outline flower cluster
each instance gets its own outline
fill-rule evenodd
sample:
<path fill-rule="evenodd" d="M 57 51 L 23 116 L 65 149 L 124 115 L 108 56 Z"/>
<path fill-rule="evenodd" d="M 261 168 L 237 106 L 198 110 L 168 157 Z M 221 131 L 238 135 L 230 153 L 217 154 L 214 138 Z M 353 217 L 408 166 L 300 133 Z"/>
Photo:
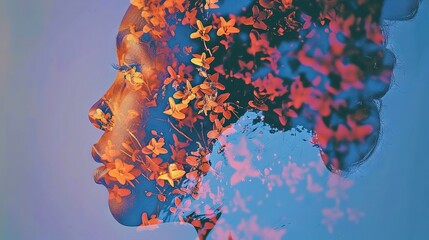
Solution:
<path fill-rule="evenodd" d="M 155 197 L 162 203 L 174 196 L 174 204 L 169 211 L 184 221 L 180 214 L 190 209 L 190 202 L 182 197 L 189 195 L 196 199 L 208 194 L 215 203 L 219 197 L 205 187 L 201 177 L 216 170 L 217 166 L 212 166 L 209 160 L 213 145 L 245 111 L 262 111 L 265 122 L 280 130 L 289 130 L 300 125 L 313 132 L 312 143 L 320 147 L 325 166 L 334 171 L 346 169 L 362 159 L 372 146 L 370 141 L 378 132 L 373 101 L 380 93 L 383 86 L 388 85 L 391 69 L 377 61 L 378 68 L 367 69 L 367 63 L 358 56 L 370 53 L 359 45 L 362 41 L 376 49 L 383 39 L 378 28 L 370 28 L 375 20 L 353 17 L 357 13 L 368 11 L 363 3 L 359 12 L 351 6 L 340 8 L 344 12 L 340 14 L 327 5 L 317 14 L 307 14 L 292 4 L 292 0 L 260 0 L 243 10 L 242 15 L 219 16 L 211 13 L 220 6 L 217 0 L 192 1 L 180 0 L 132 0 L 131 4 L 137 8 L 144 24 L 138 27 L 130 25 L 129 32 L 125 37 L 138 43 L 149 36 L 156 46 L 150 49 L 153 55 L 154 66 L 125 66 L 121 71 L 125 80 L 140 94 L 142 104 L 146 107 L 162 106 L 161 115 L 156 118 L 170 127 L 167 136 L 153 128 L 145 129 L 151 134 L 141 133 L 143 128 L 129 128 L 129 136 L 119 143 L 110 142 L 98 154 L 107 165 L 99 171 L 97 177 L 113 184 L 108 195 L 111 200 L 120 202 L 131 193 L 123 186 L 133 186 L 139 176 L 156 183 L 156 191 L 146 193 L 146 197 Z M 113 127 L 113 120 L 128 121 L 130 126 L 141 126 L 147 110 L 135 109 L 113 116 L 106 106 L 95 110 L 91 115 L 94 125 L 108 131 Z M 235 170 L 230 185 L 240 184 L 245 177 L 258 178 L 261 173 L 252 167 L 246 147 L 239 147 L 245 161 L 241 162 L 231 156 L 228 163 Z M 296 185 L 303 180 L 304 172 L 300 172 L 299 179 L 290 178 L 287 167 L 283 176 L 264 173 L 271 189 L 283 177 L 293 193 Z M 171 41 L 176 36 L 179 25 L 192 30 L 186 37 L 192 44 L 184 46 Z M 198 229 L 208 231 L 213 227 L 216 217 L 212 214 L 207 222 L 192 222 Z M 142 213 L 142 226 L 161 222 L 156 216 Z M 306 179 L 314 192 L 320 192 L 320 186 L 313 184 L 311 176 Z M 378 50 L 371 53 L 379 59 L 384 56 Z M 336 212 L 324 211 L 324 215 L 334 216 Z M 178 60 L 178 56 L 188 56 L 186 61 Z M 352 156 L 350 148 L 360 152 Z M 297 172 L 296 166 L 288 166 Z M 368 34 L 364 29 L 372 29 Z"/>

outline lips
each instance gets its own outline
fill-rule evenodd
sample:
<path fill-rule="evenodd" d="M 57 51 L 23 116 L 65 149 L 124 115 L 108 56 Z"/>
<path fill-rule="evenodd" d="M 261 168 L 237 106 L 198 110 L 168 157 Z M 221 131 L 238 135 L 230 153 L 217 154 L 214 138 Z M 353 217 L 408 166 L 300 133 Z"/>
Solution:
<path fill-rule="evenodd" d="M 101 181 L 106 174 L 107 174 L 109 170 L 109 168 L 105 167 L 107 166 L 103 166 L 105 165 L 101 166 L 95 169 L 94 172 L 93 177 L 94 175 L 94 181 L 98 184 L 102 184 L 102 181 Z"/>
<path fill-rule="evenodd" d="M 95 145 L 93 145 L 91 150 L 91 154 L 93 158 L 96 162 L 101 163 L 101 159 L 100 154 Z"/>
<path fill-rule="evenodd" d="M 98 184 L 102 184 L 103 183 L 102 180 L 106 173 L 107 174 L 109 170 L 105 165 L 103 165 L 94 170 L 93 177 L 94 177 L 94 181 Z M 91 154 L 93 158 L 96 162 L 100 163 L 102 162 L 101 159 L 100 154 L 96 147 L 96 145 L 93 145 L 91 152 Z"/>

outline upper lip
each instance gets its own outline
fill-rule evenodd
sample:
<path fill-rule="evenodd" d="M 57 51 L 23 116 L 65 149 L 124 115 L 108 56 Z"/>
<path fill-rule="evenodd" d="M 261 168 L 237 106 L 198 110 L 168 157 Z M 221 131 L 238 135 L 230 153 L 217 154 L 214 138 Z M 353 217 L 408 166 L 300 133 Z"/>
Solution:
<path fill-rule="evenodd" d="M 94 170 L 94 181 L 99 184 L 100 184 L 104 183 L 101 181 L 105 174 L 107 174 L 109 170 L 105 165 L 103 165 L 99 167 Z"/>
<path fill-rule="evenodd" d="M 95 169 L 93 175 L 95 183 L 102 184 L 105 182 L 103 181 L 102 180 L 104 175 L 108 173 L 109 169 L 103 164 L 103 165 Z M 97 144 L 92 145 L 91 154 L 94 160 L 99 163 L 103 163 L 101 158 L 101 154 L 98 149 Z"/>
<path fill-rule="evenodd" d="M 99 152 L 97 148 L 97 144 L 95 144 L 92 146 L 91 153 L 91 154 L 93 158 L 96 162 L 101 163 L 102 161 L 101 162 L 101 157 Z"/>

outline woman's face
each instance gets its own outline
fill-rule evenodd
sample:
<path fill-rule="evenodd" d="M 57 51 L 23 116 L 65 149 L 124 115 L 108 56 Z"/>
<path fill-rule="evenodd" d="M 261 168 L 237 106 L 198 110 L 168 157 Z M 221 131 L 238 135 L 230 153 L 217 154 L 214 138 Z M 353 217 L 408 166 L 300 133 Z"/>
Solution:
<path fill-rule="evenodd" d="M 163 114 L 166 105 L 158 106 L 156 101 L 158 92 L 164 80 L 168 75 L 167 68 L 171 63 L 168 56 L 171 52 L 166 45 L 165 38 L 151 38 L 144 42 L 140 41 L 143 31 L 134 32 L 135 25 L 144 21 L 138 20 L 134 23 L 132 19 L 140 15 L 135 7 L 131 7 L 125 16 L 117 37 L 118 72 L 112 85 L 102 98 L 90 109 L 89 114 L 92 124 L 105 132 L 92 149 L 92 154 L 95 160 L 103 165 L 94 171 L 94 177 L 95 181 L 106 186 L 109 192 L 109 205 L 112 213 L 119 222 L 126 225 L 140 225 L 142 218 L 142 213 L 147 213 L 147 217 L 150 221 L 152 215 L 158 217 L 166 196 L 165 190 L 170 188 L 169 183 L 158 179 L 161 174 L 168 172 L 168 162 L 171 157 L 170 143 L 174 147 L 174 142 L 171 137 L 166 137 L 160 134 L 169 134 L 170 126 Z M 144 148 L 147 154 L 142 153 Z M 167 144 L 161 144 L 164 140 Z M 151 139 L 154 144 L 150 145 Z"/>

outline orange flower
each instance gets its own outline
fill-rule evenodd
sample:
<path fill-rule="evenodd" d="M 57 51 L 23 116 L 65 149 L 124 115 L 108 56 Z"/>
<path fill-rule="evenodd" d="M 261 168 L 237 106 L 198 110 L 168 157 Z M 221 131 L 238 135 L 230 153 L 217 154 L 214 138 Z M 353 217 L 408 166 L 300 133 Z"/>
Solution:
<path fill-rule="evenodd" d="M 220 17 L 221 23 L 221 25 L 218 30 L 217 33 L 218 36 L 226 35 L 227 36 L 233 33 L 239 33 L 240 31 L 238 28 L 234 27 L 236 21 L 235 18 L 231 19 L 227 22 L 223 17 Z"/>
<path fill-rule="evenodd" d="M 134 84 L 142 84 L 144 82 L 142 73 L 137 71 L 135 66 L 125 72 L 125 80 L 126 80 Z"/>
<path fill-rule="evenodd" d="M 200 38 L 205 41 L 207 42 L 210 41 L 210 36 L 207 34 L 211 31 L 212 27 L 211 25 L 205 27 L 200 20 L 197 20 L 197 22 L 198 30 L 190 35 L 190 37 L 191 39 Z"/>
<path fill-rule="evenodd" d="M 201 110 L 198 111 L 198 115 L 199 114 L 203 112 L 204 112 L 205 116 L 207 116 L 208 111 L 212 110 L 213 107 L 217 106 L 217 104 L 214 100 L 213 102 L 213 97 L 211 97 L 207 95 L 205 95 L 203 99 L 197 103 L 197 107 L 201 109 Z"/>
<path fill-rule="evenodd" d="M 255 90 L 254 92 L 254 96 L 255 100 L 252 100 L 247 103 L 252 107 L 262 111 L 268 111 L 268 107 L 265 103 L 267 97 L 266 93 L 261 93 Z"/>
<path fill-rule="evenodd" d="M 207 10 L 210 9 L 214 9 L 219 8 L 218 4 L 217 6 L 218 0 L 206 0 L 205 6 L 203 7 Z"/>
<path fill-rule="evenodd" d="M 225 124 L 225 120 L 224 118 L 220 121 L 217 119 L 215 119 L 215 124 L 213 126 L 213 130 L 212 130 L 207 133 L 207 137 L 211 139 L 217 139 L 226 128 L 227 130 L 227 126 L 225 129 L 223 126 L 224 122 Z"/>
<path fill-rule="evenodd" d="M 210 63 L 212 63 L 213 62 L 215 58 L 213 57 L 206 57 L 206 53 L 202 53 L 202 55 L 197 54 L 193 54 L 194 58 L 191 59 L 191 62 L 198 66 L 205 67 L 203 68 L 210 69 Z"/>
<path fill-rule="evenodd" d="M 163 33 L 159 30 L 163 28 L 167 25 L 167 22 L 165 16 L 166 14 L 165 7 L 161 5 L 152 3 L 147 6 L 144 6 L 141 13 L 141 17 L 145 19 L 146 20 L 148 24 L 145 24 L 143 28 L 143 32 L 146 33 L 152 32 L 154 34 L 158 36 L 159 36 Z"/>
<path fill-rule="evenodd" d="M 192 151 L 190 156 L 189 154 L 186 158 L 186 162 L 193 167 L 198 169 L 201 172 L 205 174 L 206 173 L 210 170 L 210 164 L 206 156 L 207 156 L 208 152 L 205 148 L 200 147 L 197 151 L 193 152 Z"/>
<path fill-rule="evenodd" d="M 185 10 L 185 9 L 183 5 L 185 0 L 166 0 L 164 3 L 164 7 L 166 7 L 171 15 L 173 13 L 175 12 L 175 9 L 179 10 L 180 12 L 184 12 Z"/>
<path fill-rule="evenodd" d="M 122 202 L 122 197 L 125 197 L 131 194 L 131 191 L 129 189 L 123 188 L 119 188 L 116 184 L 115 186 L 114 184 L 113 189 L 110 190 L 109 195 L 109 200 L 113 200 L 114 198 L 118 203 Z"/>
<path fill-rule="evenodd" d="M 188 79 L 191 80 L 192 78 L 190 75 L 191 70 L 192 72 L 193 67 L 191 66 L 186 66 L 182 63 L 178 68 L 178 70 L 177 72 L 170 66 L 167 67 L 167 70 L 170 76 L 164 80 L 164 84 L 167 85 L 173 82 L 172 86 L 173 86 L 174 89 L 176 89 L 180 83 L 184 82 Z"/>
<path fill-rule="evenodd" d="M 136 229 L 139 231 L 146 229 L 154 229 L 158 227 L 156 226 L 150 226 L 153 225 L 157 225 L 163 222 L 162 220 L 158 219 L 156 215 L 155 214 L 151 215 L 151 219 L 148 219 L 148 216 L 146 212 L 143 212 L 142 217 L 142 224 Z"/>
<path fill-rule="evenodd" d="M 191 24 L 191 25 L 195 24 L 196 20 L 197 10 L 195 7 L 194 9 L 190 11 L 186 11 L 185 13 L 185 17 L 183 18 L 182 23 L 184 25 Z"/>
<path fill-rule="evenodd" d="M 174 187 L 174 180 L 179 179 L 185 174 L 185 171 L 183 170 L 179 170 L 176 164 L 173 163 L 168 166 L 168 172 L 163 174 L 158 177 L 159 180 L 164 180 L 168 181 L 171 186 Z"/>
<path fill-rule="evenodd" d="M 229 93 L 226 93 L 219 95 L 216 101 L 217 104 L 218 105 L 213 108 L 213 113 L 220 114 L 221 112 L 226 119 L 230 119 L 231 117 L 231 113 L 234 112 L 235 108 L 228 103 L 225 103 L 225 101 L 229 98 L 230 94 Z"/>
<path fill-rule="evenodd" d="M 111 114 L 109 113 L 105 114 L 100 108 L 97 108 L 95 112 L 91 117 L 96 120 L 100 121 L 101 123 L 105 125 L 109 122 L 111 118 Z"/>
<path fill-rule="evenodd" d="M 187 108 L 186 112 L 185 113 L 186 117 L 183 120 L 178 123 L 178 127 L 180 128 L 184 126 L 186 126 L 192 129 L 193 128 L 195 123 L 199 120 L 201 120 L 205 117 L 198 115 L 197 111 L 196 113 L 192 108 Z"/>
<path fill-rule="evenodd" d="M 185 109 L 188 107 L 187 104 L 179 103 L 181 104 L 176 104 L 171 96 L 169 99 L 170 107 L 171 108 L 167 110 L 162 113 L 169 115 L 170 115 L 175 118 L 179 120 L 183 119 L 186 117 L 184 113 L 181 112 L 181 110 Z"/>
<path fill-rule="evenodd" d="M 143 8 L 145 5 L 144 0 L 131 0 L 130 3 L 130 4 L 135 6 L 139 9 Z"/>
<path fill-rule="evenodd" d="M 112 177 L 116 178 L 120 184 L 124 185 L 125 183 L 135 179 L 135 176 L 130 173 L 130 171 L 135 167 L 132 165 L 126 164 L 121 161 L 123 160 L 117 159 L 115 161 L 115 168 L 111 170 L 110 170 L 108 174 Z"/>
<path fill-rule="evenodd" d="M 184 91 L 179 91 L 175 93 L 174 93 L 173 97 L 176 99 L 182 99 L 182 103 L 187 105 L 191 101 L 195 99 L 197 95 L 196 94 L 200 88 L 199 86 L 192 87 L 189 81 L 186 81 L 186 89 L 185 87 Z"/>
<path fill-rule="evenodd" d="M 165 143 L 164 142 L 164 138 L 160 138 L 157 142 L 155 138 L 152 138 L 148 145 L 142 149 L 142 152 L 145 154 L 152 154 L 153 157 L 155 157 L 161 154 L 165 154 L 169 152 L 164 148 L 163 147 Z"/>
<path fill-rule="evenodd" d="M 267 29 L 267 26 L 263 21 L 267 19 L 268 16 L 266 12 L 264 11 L 260 12 L 259 8 L 255 5 L 252 8 L 253 16 L 253 20 L 252 24 L 255 28 L 265 30 Z"/>
<path fill-rule="evenodd" d="M 206 94 L 211 94 L 213 89 L 225 90 L 225 86 L 220 83 L 219 82 L 219 73 L 215 73 L 206 79 L 200 86 L 202 92 Z"/>

